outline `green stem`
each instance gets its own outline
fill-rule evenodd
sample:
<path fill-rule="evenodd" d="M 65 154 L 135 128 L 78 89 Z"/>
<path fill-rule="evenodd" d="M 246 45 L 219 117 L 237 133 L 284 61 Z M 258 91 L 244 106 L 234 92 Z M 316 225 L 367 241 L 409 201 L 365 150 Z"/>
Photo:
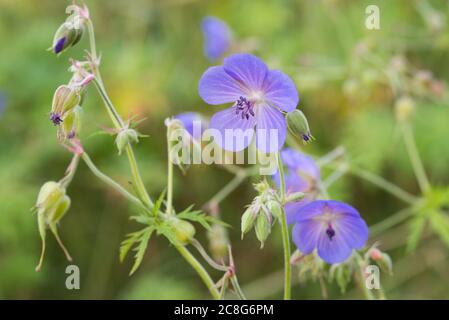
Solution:
<path fill-rule="evenodd" d="M 380 222 L 370 227 L 370 237 L 374 237 L 386 230 L 387 230 L 395 226 L 404 221 L 408 218 L 411 217 L 413 212 L 410 208 L 407 208 L 400 211 L 399 211 Z"/>
<path fill-rule="evenodd" d="M 167 179 L 167 199 L 166 210 L 168 215 L 172 215 L 173 191 L 173 161 L 172 152 L 170 148 L 169 131 L 168 129 L 167 131 L 167 144 L 168 164 L 167 172 L 168 170 Z"/>
<path fill-rule="evenodd" d="M 215 285 L 215 284 L 208 273 L 204 268 L 185 246 L 179 245 L 175 245 L 176 248 L 184 258 L 192 267 L 198 274 L 210 292 L 213 298 L 217 300 L 220 299 L 220 294 Z"/>
<path fill-rule="evenodd" d="M 218 204 L 223 200 L 231 193 L 246 179 L 247 175 L 247 173 L 242 171 L 238 171 L 233 179 L 227 184 L 208 201 L 209 204 Z"/>
<path fill-rule="evenodd" d="M 142 206 L 142 205 L 141 201 L 130 193 L 119 184 L 112 179 L 108 176 L 100 171 L 95 165 L 90 158 L 87 153 L 84 152 L 82 156 L 83 160 L 95 176 L 96 176 L 102 181 L 120 193 L 127 199 L 131 202 L 140 206 Z"/>
<path fill-rule="evenodd" d="M 290 300 L 291 296 L 291 272 L 290 257 L 291 251 L 290 246 L 290 242 L 287 223 L 286 224 L 285 208 L 284 210 L 285 202 L 285 181 L 284 176 L 283 165 L 281 159 L 279 151 L 277 155 L 278 168 L 280 177 L 281 195 L 282 212 L 281 219 L 282 235 L 284 254 L 284 300 Z"/>
<path fill-rule="evenodd" d="M 240 286 L 236 275 L 233 275 L 230 279 L 233 286 L 236 292 L 236 293 L 240 300 L 247 300 L 247 299 Z"/>
<path fill-rule="evenodd" d="M 101 76 L 100 71 L 97 64 L 99 60 L 97 55 L 94 29 L 92 21 L 89 19 L 87 23 L 88 27 L 90 47 L 93 63 L 92 67 L 95 75 L 94 83 L 105 105 L 109 115 L 116 129 L 122 130 L 126 125 L 116 110 L 105 89 Z M 132 174 L 135 185 L 140 198 L 142 199 L 147 206 L 151 207 L 153 204 L 145 187 L 141 176 L 138 167 L 133 150 L 130 144 L 127 144 L 126 150 L 131 169 Z"/>
<path fill-rule="evenodd" d="M 414 172 L 418 182 L 420 188 L 422 192 L 427 192 L 430 188 L 430 184 L 424 169 L 415 141 L 412 128 L 409 123 L 405 123 L 401 125 L 403 136 L 408 154 L 411 161 Z"/>

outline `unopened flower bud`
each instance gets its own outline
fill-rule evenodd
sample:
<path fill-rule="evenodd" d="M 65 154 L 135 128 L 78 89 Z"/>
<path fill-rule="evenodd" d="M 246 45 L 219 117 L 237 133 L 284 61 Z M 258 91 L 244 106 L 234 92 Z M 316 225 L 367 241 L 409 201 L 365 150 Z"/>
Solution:
<path fill-rule="evenodd" d="M 208 232 L 209 244 L 209 248 L 212 255 L 215 260 L 219 261 L 223 260 L 226 256 L 228 251 L 229 241 L 227 231 L 225 227 L 219 224 L 213 224 L 210 231 Z"/>
<path fill-rule="evenodd" d="M 195 228 L 190 222 L 176 218 L 172 218 L 170 221 L 172 227 L 177 241 L 184 245 L 190 243 L 190 242 L 193 238 L 195 234 Z"/>
<path fill-rule="evenodd" d="M 265 240 L 267 239 L 271 231 L 271 222 L 266 214 L 262 213 L 259 213 L 256 220 L 255 226 L 255 230 L 257 239 L 261 242 L 261 248 L 263 248 Z"/>
<path fill-rule="evenodd" d="M 287 122 L 287 126 L 290 132 L 295 136 L 301 139 L 306 143 L 313 139 L 307 119 L 303 112 L 297 109 L 296 109 L 288 113 L 287 114 L 286 118 Z"/>
<path fill-rule="evenodd" d="M 63 122 L 63 118 L 64 114 L 72 109 L 79 104 L 80 100 L 80 96 L 78 92 L 74 89 L 66 85 L 60 85 L 56 90 L 53 97 L 52 106 L 50 115 L 50 119 L 54 125 L 58 125 Z"/>
<path fill-rule="evenodd" d="M 415 106 L 413 99 L 407 96 L 403 96 L 398 99 L 395 104 L 395 109 L 396 119 L 400 122 L 405 122 L 409 120 L 414 110 Z"/>
<path fill-rule="evenodd" d="M 393 272 L 393 265 L 391 257 L 374 246 L 368 250 L 364 258 L 368 258 L 372 260 L 378 264 L 381 269 L 391 275 Z"/>
<path fill-rule="evenodd" d="M 52 181 L 47 182 L 41 187 L 36 204 L 36 208 L 37 208 L 39 213 L 43 213 L 53 209 L 65 194 L 65 190 L 59 183 Z"/>
<path fill-rule="evenodd" d="M 270 200 L 267 204 L 267 208 L 274 218 L 279 219 L 283 218 L 282 217 L 282 210 L 281 205 L 278 201 L 274 200 Z"/>
<path fill-rule="evenodd" d="M 303 199 L 305 196 L 306 195 L 302 192 L 295 192 L 287 195 L 285 200 L 287 203 L 290 202 L 296 202 Z"/>
<path fill-rule="evenodd" d="M 52 49 L 55 54 L 59 54 L 71 47 L 77 44 L 80 40 L 84 32 L 84 26 L 81 20 L 78 15 L 72 15 L 60 26 L 56 32 L 53 40 Z"/>
<path fill-rule="evenodd" d="M 118 133 L 115 141 L 120 155 L 124 150 L 127 145 L 132 143 L 136 143 L 140 140 L 138 140 L 139 135 L 136 130 L 129 128 L 125 128 Z"/>
<path fill-rule="evenodd" d="M 76 137 L 79 132 L 81 128 L 81 119 L 83 110 L 80 106 L 76 106 L 76 107 L 66 113 L 63 119 L 63 124 L 62 126 L 64 134 L 64 137 L 68 139 L 72 139 Z"/>
<path fill-rule="evenodd" d="M 250 231 L 254 225 L 258 212 L 255 212 L 254 209 L 255 208 L 249 207 L 244 213 L 241 218 L 241 229 L 242 237 L 243 239 L 243 235 Z"/>

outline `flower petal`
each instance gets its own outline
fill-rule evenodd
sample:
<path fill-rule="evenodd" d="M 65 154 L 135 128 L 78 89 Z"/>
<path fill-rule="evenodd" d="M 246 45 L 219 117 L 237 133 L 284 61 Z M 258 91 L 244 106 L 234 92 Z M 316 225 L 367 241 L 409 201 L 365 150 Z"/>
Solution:
<path fill-rule="evenodd" d="M 187 132 L 193 137 L 197 140 L 200 140 L 202 134 L 206 128 L 206 124 L 204 120 L 202 119 L 201 115 L 195 112 L 184 112 L 186 113 L 181 113 L 173 117 L 176 119 L 182 122 L 183 125 Z M 199 127 L 194 127 L 197 126 Z"/>
<path fill-rule="evenodd" d="M 225 69 L 221 66 L 209 67 L 202 76 L 199 82 L 199 94 L 204 101 L 212 105 L 234 102 L 238 100 L 240 96 L 245 96 L 242 86 L 223 70 Z"/>
<path fill-rule="evenodd" d="M 265 95 L 265 99 L 275 106 L 283 110 L 288 112 L 294 110 L 297 106 L 299 99 L 298 92 L 294 83 L 289 76 L 277 70 L 270 70 L 267 75 L 264 82 L 263 89 Z"/>
<path fill-rule="evenodd" d="M 309 203 L 299 208 L 298 209 L 291 218 L 291 222 L 293 223 L 297 223 L 313 219 L 314 218 L 321 215 L 323 212 L 324 206 L 327 201 L 323 200 L 316 200 L 314 201 Z"/>
<path fill-rule="evenodd" d="M 308 254 L 312 252 L 317 246 L 320 235 L 322 231 L 320 224 L 315 221 L 311 220 L 309 221 L 295 224 L 292 230 L 293 241 L 300 252 L 304 254 Z"/>
<path fill-rule="evenodd" d="M 223 149 L 236 152 L 244 149 L 248 146 L 252 139 L 254 134 L 255 118 L 253 117 L 243 119 L 240 115 L 236 114 L 236 110 L 233 106 L 224 110 L 218 112 L 213 115 L 210 122 L 209 129 L 214 129 L 218 130 L 217 135 L 215 138 L 215 142 Z"/>
<path fill-rule="evenodd" d="M 325 228 L 322 228 L 317 244 L 318 254 L 324 261 L 331 264 L 338 263 L 342 262 L 346 260 L 351 256 L 352 252 L 352 248 L 348 246 L 344 238 L 341 233 L 336 232 L 334 236 L 330 239 L 326 233 Z"/>
<path fill-rule="evenodd" d="M 211 60 L 215 60 L 219 58 L 229 49 L 231 40 L 231 32 L 229 28 L 226 23 L 219 19 L 214 17 L 208 16 L 203 19 L 202 24 L 202 29 L 204 37 L 204 52 L 207 58 Z"/>
<path fill-rule="evenodd" d="M 262 60 L 255 56 L 250 54 L 241 53 L 232 55 L 224 60 L 224 70 L 233 78 L 241 84 L 248 90 L 262 90 L 263 85 L 265 79 L 268 72 L 268 68 Z"/>
<path fill-rule="evenodd" d="M 269 153 L 276 152 L 282 148 L 285 142 L 286 136 L 286 122 L 282 113 L 273 107 L 266 105 L 257 106 L 256 113 L 257 120 L 256 135 L 256 147 L 261 151 Z"/>
<path fill-rule="evenodd" d="M 346 243 L 350 248 L 359 249 L 363 248 L 367 242 L 369 233 L 368 228 L 364 220 L 359 217 L 355 217 L 351 215 L 344 215 L 336 221 L 334 228 L 336 233 L 340 234 Z"/>

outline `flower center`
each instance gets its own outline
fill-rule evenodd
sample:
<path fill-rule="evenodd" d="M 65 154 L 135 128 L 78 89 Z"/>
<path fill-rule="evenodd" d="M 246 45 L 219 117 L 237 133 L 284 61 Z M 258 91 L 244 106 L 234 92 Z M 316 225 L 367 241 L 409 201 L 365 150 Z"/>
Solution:
<path fill-rule="evenodd" d="M 335 235 L 335 230 L 333 229 L 331 224 L 329 223 L 327 228 L 326 230 L 326 234 L 328 237 L 331 242 L 332 240 Z"/>
<path fill-rule="evenodd" d="M 60 117 L 62 116 L 57 113 L 51 112 L 50 115 L 49 119 L 52 121 L 55 126 L 57 126 L 63 122 L 62 118 Z"/>
<path fill-rule="evenodd" d="M 240 114 L 242 119 L 246 119 L 248 120 L 251 116 L 255 116 L 254 109 L 254 103 L 242 96 L 240 96 L 238 100 L 237 100 L 235 104 L 236 110 L 236 114 L 238 115 Z"/>

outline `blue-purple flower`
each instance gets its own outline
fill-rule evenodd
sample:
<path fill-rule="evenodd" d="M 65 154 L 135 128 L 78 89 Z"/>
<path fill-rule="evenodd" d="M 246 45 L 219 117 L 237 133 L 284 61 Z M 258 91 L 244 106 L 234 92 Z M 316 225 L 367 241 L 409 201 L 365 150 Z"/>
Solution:
<path fill-rule="evenodd" d="M 319 257 L 326 262 L 331 264 L 343 262 L 351 256 L 353 249 L 360 249 L 364 247 L 368 239 L 368 228 L 365 222 L 360 216 L 357 210 L 349 205 L 338 201 L 330 200 L 317 200 L 303 206 L 295 212 L 291 220 L 294 224 L 293 231 L 293 240 L 299 251 L 304 254 L 310 254 L 316 249 Z"/>
<path fill-rule="evenodd" d="M 183 125 L 186 130 L 190 135 L 191 136 L 197 140 L 200 140 L 203 132 L 206 128 L 205 120 L 203 118 L 200 114 L 193 112 L 184 112 L 186 113 L 181 113 L 173 117 L 176 119 L 182 122 Z M 194 126 L 198 126 L 197 128 Z"/>
<path fill-rule="evenodd" d="M 224 54 L 230 47 L 232 39 L 232 35 L 230 30 L 226 23 L 215 17 L 209 16 L 204 18 L 201 25 L 204 38 L 204 53 L 207 58 L 211 60 L 216 60 L 224 55 Z"/>
<path fill-rule="evenodd" d="M 209 128 L 218 130 L 222 136 L 215 140 L 222 148 L 231 151 L 239 151 L 245 149 L 251 141 L 254 135 L 254 127 L 256 132 L 256 147 L 261 151 L 270 153 L 278 151 L 284 145 L 286 137 L 286 123 L 283 113 L 295 110 L 299 99 L 297 90 L 292 80 L 285 74 L 277 70 L 269 70 L 265 63 L 254 55 L 241 53 L 232 55 L 224 60 L 223 66 L 210 67 L 203 75 L 199 82 L 199 93 L 203 100 L 209 104 L 216 105 L 227 103 L 234 103 L 230 108 L 217 112 L 211 119 Z"/>
<path fill-rule="evenodd" d="M 301 192 L 305 194 L 304 198 L 296 202 L 286 204 L 285 208 L 287 223 L 291 223 L 291 218 L 296 211 L 301 207 L 315 199 L 319 192 L 320 170 L 313 158 L 298 151 L 290 148 L 286 148 L 281 151 L 281 159 L 286 168 L 284 178 L 287 195 L 297 192 Z M 280 187 L 280 181 L 279 172 L 276 172 L 272 177 L 273 180 L 278 187 Z"/>

